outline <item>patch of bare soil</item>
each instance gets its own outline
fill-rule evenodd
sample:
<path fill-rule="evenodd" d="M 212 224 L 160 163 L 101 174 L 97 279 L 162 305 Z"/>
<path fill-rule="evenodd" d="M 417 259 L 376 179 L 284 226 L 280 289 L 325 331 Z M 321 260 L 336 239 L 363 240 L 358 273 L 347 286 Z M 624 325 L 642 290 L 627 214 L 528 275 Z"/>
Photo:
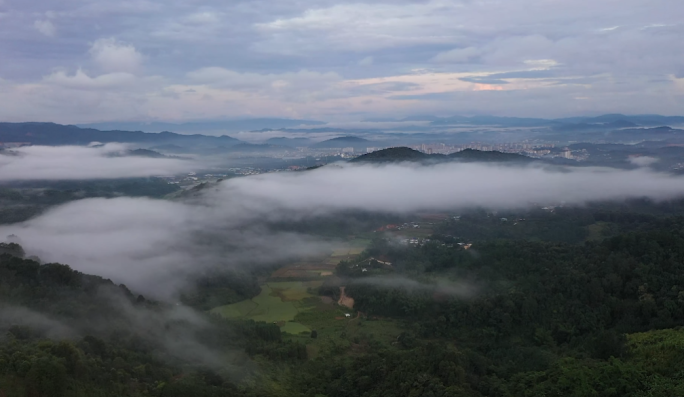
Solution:
<path fill-rule="evenodd" d="M 340 297 L 338 301 L 338 304 L 349 308 L 353 308 L 354 303 L 354 299 L 346 295 L 344 286 L 343 286 L 341 287 L 340 288 Z"/>

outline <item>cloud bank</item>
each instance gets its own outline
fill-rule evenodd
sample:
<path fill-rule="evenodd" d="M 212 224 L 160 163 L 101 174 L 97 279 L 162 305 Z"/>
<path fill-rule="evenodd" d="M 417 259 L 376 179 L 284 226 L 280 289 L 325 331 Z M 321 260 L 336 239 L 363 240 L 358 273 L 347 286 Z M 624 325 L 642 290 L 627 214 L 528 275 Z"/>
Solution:
<path fill-rule="evenodd" d="M 125 156 L 129 145 L 117 144 L 108 144 L 98 147 L 64 146 L 27 146 L 0 153 L 0 181 L 33 180 L 99 179 L 137 177 L 175 174 L 193 169 L 198 165 L 192 161 L 168 158 L 150 158 L 131 156 Z"/>
<path fill-rule="evenodd" d="M 17 235 L 29 254 L 38 256 L 44 261 L 66 263 L 83 272 L 105 276 L 141 292 L 170 299 L 193 276 L 212 269 L 237 269 L 291 260 L 308 255 L 319 255 L 330 249 L 330 243 L 314 236 L 274 231 L 269 226 L 272 222 L 295 221 L 352 210 L 404 213 L 422 210 L 457 210 L 471 206 L 497 208 L 524 208 L 536 203 L 547 205 L 563 202 L 578 205 L 595 200 L 619 200 L 631 197 L 648 197 L 661 200 L 684 196 L 684 178 L 656 172 L 643 168 L 630 171 L 600 168 L 551 168 L 539 166 L 511 166 L 451 163 L 432 166 L 402 165 L 373 166 L 344 164 L 327 166 L 313 171 L 269 174 L 226 180 L 192 200 L 170 201 L 141 198 L 89 199 L 69 203 L 23 223 L 0 227 L 0 236 Z"/>

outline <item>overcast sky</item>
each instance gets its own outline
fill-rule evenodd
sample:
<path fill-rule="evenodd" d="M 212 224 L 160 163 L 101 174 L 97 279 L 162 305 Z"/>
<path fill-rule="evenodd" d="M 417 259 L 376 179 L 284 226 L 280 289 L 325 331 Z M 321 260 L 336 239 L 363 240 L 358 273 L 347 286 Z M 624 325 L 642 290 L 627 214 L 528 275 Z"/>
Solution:
<path fill-rule="evenodd" d="M 677 114 L 684 108 L 684 2 L 677 0 L 464 0 L 343 2 L 331 0 L 243 0 L 221 1 L 174 0 L 0 0 L 0 121 L 46 120 L 69 123 L 124 120 L 188 120 L 272 116 L 340 121 L 382 116 L 477 114 L 554 117 L 611 112 Z"/>

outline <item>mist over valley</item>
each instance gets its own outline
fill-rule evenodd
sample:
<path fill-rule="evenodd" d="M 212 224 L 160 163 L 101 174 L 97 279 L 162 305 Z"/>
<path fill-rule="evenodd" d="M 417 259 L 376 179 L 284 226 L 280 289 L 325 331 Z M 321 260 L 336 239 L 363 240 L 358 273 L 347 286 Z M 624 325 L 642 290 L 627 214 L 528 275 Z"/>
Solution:
<path fill-rule="evenodd" d="M 674 0 L 604 2 L 387 0 L 383 2 L 295 1 L 32 1 L 0 0 L 0 397 L 365 397 L 684 396 L 684 141 L 684 65 L 681 58 L 682 4 Z"/>

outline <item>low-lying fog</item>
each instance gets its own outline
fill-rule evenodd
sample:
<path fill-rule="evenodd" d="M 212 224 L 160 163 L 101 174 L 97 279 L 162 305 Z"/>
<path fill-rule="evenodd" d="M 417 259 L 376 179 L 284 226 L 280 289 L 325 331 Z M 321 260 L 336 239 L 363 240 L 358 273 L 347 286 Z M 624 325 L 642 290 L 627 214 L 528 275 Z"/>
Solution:
<path fill-rule="evenodd" d="M 641 197 L 663 200 L 684 195 L 684 178 L 641 168 L 634 170 L 622 170 L 603 168 L 554 168 L 537 165 L 524 166 L 449 163 L 430 166 L 410 164 L 374 165 L 334 164 L 310 171 L 275 173 L 227 180 L 191 199 L 173 201 L 142 198 L 86 199 L 56 207 L 37 217 L 22 223 L 0 227 L 0 236 L 16 235 L 29 254 L 40 256 L 43 261 L 65 263 L 82 272 L 108 277 L 135 290 L 161 298 L 172 297 L 188 276 L 210 268 L 254 266 L 326 251 L 331 243 L 315 236 L 272 231 L 269 222 L 303 219 L 350 210 L 408 213 L 421 210 L 455 210 L 475 206 L 491 208 L 522 208 L 534 204 L 581 204 L 589 201 Z M 83 175 L 78 168 L 106 169 L 119 160 L 100 156 L 91 163 L 83 164 L 74 160 L 73 175 Z M 159 159 L 136 159 L 129 168 L 117 168 L 118 176 L 127 176 L 145 160 L 156 163 Z M 171 173 L 178 170 L 175 162 L 157 164 L 160 173 Z M 45 163 L 63 161 L 57 155 Z M 6 175 L 5 166 L 0 166 L 0 174 Z"/>
<path fill-rule="evenodd" d="M 197 163 L 193 161 L 171 158 L 153 158 L 137 156 L 128 156 L 128 150 L 135 148 L 130 145 L 114 143 L 110 143 L 94 147 L 72 146 L 27 146 L 0 152 L 0 181 L 41 180 L 80 179 L 96 179 L 155 176 L 186 172 L 197 168 Z"/>

